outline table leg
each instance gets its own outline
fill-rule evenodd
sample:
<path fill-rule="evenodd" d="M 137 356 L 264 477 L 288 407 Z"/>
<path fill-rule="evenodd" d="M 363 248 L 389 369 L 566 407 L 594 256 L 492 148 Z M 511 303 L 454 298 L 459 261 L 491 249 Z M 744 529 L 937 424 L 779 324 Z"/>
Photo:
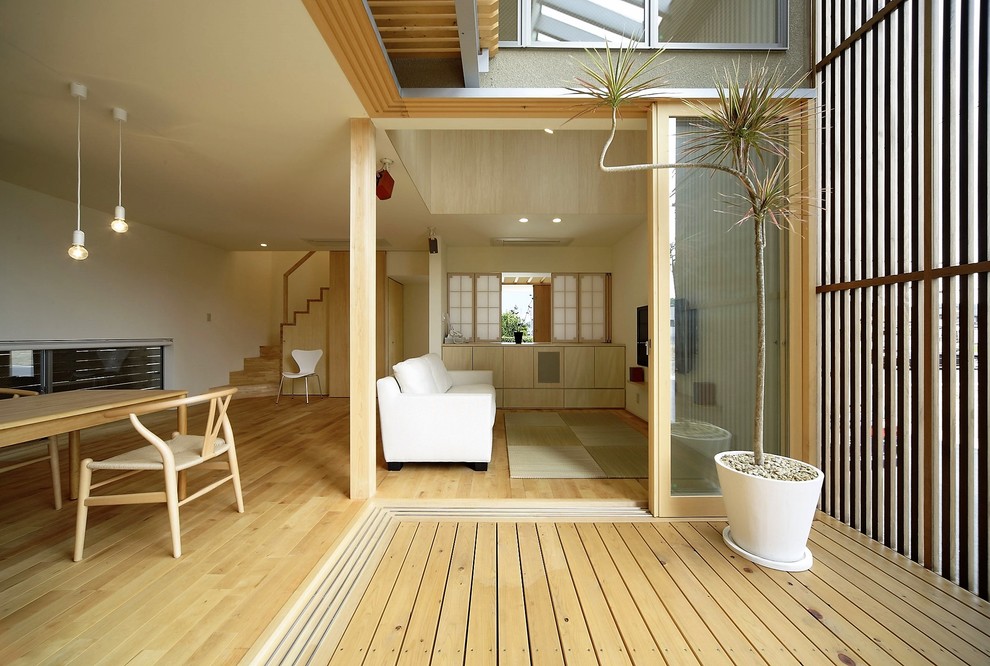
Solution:
<path fill-rule="evenodd" d="M 187 434 L 187 405 L 181 405 L 177 407 L 177 429 L 180 434 Z"/>
<path fill-rule="evenodd" d="M 70 499 L 77 499 L 78 495 L 79 483 L 80 451 L 81 435 L 79 430 L 68 432 L 69 449 L 70 487 Z"/>

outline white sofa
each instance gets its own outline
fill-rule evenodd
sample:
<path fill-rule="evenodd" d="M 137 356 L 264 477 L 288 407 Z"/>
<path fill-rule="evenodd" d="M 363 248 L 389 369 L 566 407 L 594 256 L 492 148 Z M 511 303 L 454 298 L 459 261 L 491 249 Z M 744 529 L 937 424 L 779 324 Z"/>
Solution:
<path fill-rule="evenodd" d="M 448 371 L 438 355 L 427 355 L 406 360 L 392 367 L 394 375 L 377 380 L 377 393 L 384 455 L 389 471 L 398 471 L 405 462 L 464 462 L 477 471 L 486 471 L 491 458 L 492 434 L 496 411 L 495 391 L 492 370 Z"/>

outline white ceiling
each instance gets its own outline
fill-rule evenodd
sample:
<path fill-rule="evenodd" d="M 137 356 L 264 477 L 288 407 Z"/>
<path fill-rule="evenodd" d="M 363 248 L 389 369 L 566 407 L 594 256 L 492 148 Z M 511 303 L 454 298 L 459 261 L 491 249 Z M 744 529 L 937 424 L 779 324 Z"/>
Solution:
<path fill-rule="evenodd" d="M 69 95 L 69 82 L 77 81 L 89 87 L 88 99 L 82 102 L 82 205 L 111 214 L 117 201 L 117 127 L 110 110 L 117 105 L 130 114 L 124 129 L 123 203 L 135 233 L 145 224 L 231 250 L 256 250 L 263 241 L 272 249 L 310 249 L 306 239 L 346 239 L 348 232 L 348 119 L 367 115 L 301 2 L 297 0 L 171 0 L 164 2 L 49 0 L 1 0 L 0 5 L 0 180 L 75 202 L 76 100 Z M 378 236 L 394 249 L 424 249 L 431 225 L 450 245 L 484 245 L 493 236 L 521 236 L 516 216 L 431 216 L 400 162 L 390 168 L 396 182 L 393 198 L 378 204 Z M 574 244 L 610 244 L 639 220 L 610 218 L 607 233 L 592 215 L 578 227 L 551 231 L 575 239 Z M 378 156 L 398 159 L 383 129 L 378 132 Z"/>

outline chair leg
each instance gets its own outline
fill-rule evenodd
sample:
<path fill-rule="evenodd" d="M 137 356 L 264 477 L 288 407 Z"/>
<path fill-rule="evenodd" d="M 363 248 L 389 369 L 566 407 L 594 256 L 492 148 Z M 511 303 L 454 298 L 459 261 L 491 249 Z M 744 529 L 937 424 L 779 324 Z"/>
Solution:
<path fill-rule="evenodd" d="M 316 378 L 318 382 L 318 386 L 321 398 L 325 397 L 325 393 L 324 395 L 322 388 L 322 384 L 319 375 L 314 375 Z"/>
<path fill-rule="evenodd" d="M 173 557 L 178 559 L 181 555 L 180 528 L 178 507 L 177 474 L 174 469 L 166 465 L 165 476 L 165 487 L 166 501 L 171 534 L 173 551 Z"/>
<path fill-rule="evenodd" d="M 276 401 L 276 404 L 279 404 L 279 401 L 282 390 L 283 383 L 285 378 L 283 375 L 280 380 Z"/>
<path fill-rule="evenodd" d="M 308 377 L 307 375 L 304 379 L 305 393 L 306 404 L 309 404 L 308 382 Z"/>
<path fill-rule="evenodd" d="M 235 450 L 232 445 L 228 450 L 228 465 L 230 470 L 237 506 L 238 513 L 244 513 L 244 507 L 241 487 L 239 475 L 239 469 Z"/>
<path fill-rule="evenodd" d="M 60 466 L 58 452 L 57 436 L 51 436 L 48 441 L 49 458 L 52 474 L 52 481 L 54 497 L 54 505 L 56 510 L 62 509 L 62 494 L 60 478 Z"/>
<path fill-rule="evenodd" d="M 79 490 L 77 504 L 77 510 L 75 540 L 75 545 L 73 557 L 73 561 L 79 562 L 82 559 L 85 537 L 88 509 L 87 501 L 90 495 L 90 491 L 92 472 L 87 465 L 93 460 L 88 458 L 81 461 L 79 472 Z"/>

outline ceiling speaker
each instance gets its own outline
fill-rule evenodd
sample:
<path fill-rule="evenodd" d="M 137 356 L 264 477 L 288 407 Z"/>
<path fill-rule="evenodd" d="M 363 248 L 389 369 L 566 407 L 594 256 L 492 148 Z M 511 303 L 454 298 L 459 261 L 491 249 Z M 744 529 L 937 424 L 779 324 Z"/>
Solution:
<path fill-rule="evenodd" d="M 429 254 L 438 254 L 438 239 L 434 237 L 428 238 L 429 246 Z"/>

